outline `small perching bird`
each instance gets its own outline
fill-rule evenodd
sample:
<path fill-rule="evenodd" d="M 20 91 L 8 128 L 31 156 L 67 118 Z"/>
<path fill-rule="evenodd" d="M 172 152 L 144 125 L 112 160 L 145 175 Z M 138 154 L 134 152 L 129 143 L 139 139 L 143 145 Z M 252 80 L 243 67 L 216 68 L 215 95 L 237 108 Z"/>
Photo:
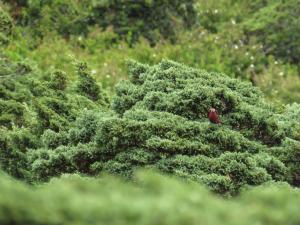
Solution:
<path fill-rule="evenodd" d="M 219 119 L 218 115 L 215 108 L 210 108 L 210 110 L 208 114 L 208 117 L 211 122 L 216 124 L 220 125 L 221 123 Z"/>

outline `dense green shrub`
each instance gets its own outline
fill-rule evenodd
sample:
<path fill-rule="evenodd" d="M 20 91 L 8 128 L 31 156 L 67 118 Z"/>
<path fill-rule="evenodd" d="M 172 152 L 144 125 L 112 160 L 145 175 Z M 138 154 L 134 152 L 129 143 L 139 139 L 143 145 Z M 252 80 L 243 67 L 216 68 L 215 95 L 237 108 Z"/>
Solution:
<path fill-rule="evenodd" d="M 235 194 L 243 187 L 247 185 L 258 185 L 268 181 L 287 181 L 295 184 L 296 175 L 293 168 L 298 166 L 294 161 L 289 162 L 290 157 L 282 158 L 280 151 L 289 151 L 284 138 L 295 138 L 294 133 L 290 130 L 285 129 L 279 121 L 278 116 L 284 118 L 284 114 L 274 115 L 275 108 L 271 105 L 266 103 L 260 91 L 249 83 L 244 83 L 218 73 L 209 73 L 205 71 L 193 69 L 171 61 L 163 61 L 158 65 L 150 66 L 134 62 L 129 62 L 129 80 L 120 82 L 116 89 L 116 95 L 112 106 L 113 112 L 108 113 L 84 112 L 71 127 L 67 134 L 60 132 L 56 134 L 51 134 L 52 139 L 59 141 L 61 137 L 68 137 L 69 141 L 60 145 L 56 142 L 39 150 L 32 150 L 30 160 L 33 166 L 32 171 L 33 178 L 39 180 L 47 180 L 52 176 L 75 171 L 92 175 L 104 171 L 130 178 L 136 169 L 142 167 L 158 169 L 165 173 L 175 174 L 183 178 L 206 184 L 213 191 L 224 194 Z M 211 107 L 216 107 L 222 122 L 220 126 L 210 123 L 206 116 Z M 290 120 L 298 130 L 299 124 L 296 116 Z M 65 166 L 58 166 L 62 159 Z"/>
<path fill-rule="evenodd" d="M 37 137 L 31 133 L 28 129 L 24 128 L 21 129 L 15 128 L 13 130 L 9 130 L 1 128 L 0 131 L 0 162 L 1 168 L 11 175 L 17 178 L 21 179 L 25 179 L 30 180 L 30 174 L 28 173 L 29 167 L 28 169 L 27 157 L 26 153 L 28 148 L 37 148 L 39 145 Z"/>
<path fill-rule="evenodd" d="M 69 143 L 69 131 L 71 123 L 75 122 L 76 117 L 87 110 L 105 108 L 107 103 L 107 98 L 103 90 L 101 90 L 97 84 L 86 72 L 81 72 L 84 77 L 76 78 L 81 82 L 80 85 L 84 85 L 83 92 L 78 94 L 76 90 L 76 85 L 70 86 L 69 78 L 67 74 L 62 71 L 56 70 L 44 74 L 37 69 L 33 69 L 27 63 L 16 63 L 3 56 L 0 59 L 1 66 L 0 71 L 1 76 L 0 81 L 0 109 L 1 113 L 0 120 L 1 146 L 0 152 L 1 166 L 5 171 L 14 176 L 20 178 L 30 181 L 30 177 L 28 173 L 29 168 L 27 150 L 41 148 L 53 149 Z M 74 135 L 70 129 L 70 138 L 73 142 L 77 143 L 84 139 L 88 140 L 89 137 L 84 132 L 84 128 L 80 127 L 82 129 Z M 93 127 L 88 127 L 86 132 L 92 132 Z M 89 96 L 98 98 L 91 100 Z"/>
<path fill-rule="evenodd" d="M 287 165 L 290 169 L 292 174 L 292 181 L 294 185 L 300 185 L 300 160 L 300 120 L 299 122 L 300 114 L 300 108 L 298 104 L 287 105 L 285 112 L 277 116 L 278 123 L 281 128 L 287 137 L 281 147 L 275 148 L 273 149 L 274 155 Z"/>
<path fill-rule="evenodd" d="M 15 131 L 24 126 L 32 129 L 27 135 L 36 140 L 34 145 L 16 145 L 11 132 L 2 142 L 3 165 L 7 165 L 5 169 L 12 175 L 29 180 L 45 181 L 52 177 L 67 173 L 78 172 L 93 175 L 104 171 L 130 178 L 135 169 L 142 167 L 156 168 L 165 173 L 175 174 L 183 178 L 193 180 L 206 184 L 211 190 L 224 194 L 236 194 L 244 185 L 257 185 L 271 180 L 298 183 L 298 163 L 291 158 L 297 158 L 297 148 L 286 144 L 285 138 L 298 140 L 299 127 L 297 105 L 287 109 L 286 113 L 273 116 L 275 109 L 272 105 L 266 103 L 260 91 L 248 83 L 243 83 L 219 73 L 209 73 L 205 71 L 193 69 L 171 61 L 164 61 L 157 65 L 150 66 L 134 62 L 129 62 L 129 80 L 120 82 L 116 89 L 116 96 L 113 102 L 112 112 L 99 112 L 98 107 L 107 104 L 105 94 L 88 72 L 86 64 L 80 63 L 77 67 L 78 79 L 73 87 L 69 88 L 68 75 L 61 71 L 56 71 L 42 76 L 38 79 L 32 77 L 31 72 L 25 76 L 19 76 L 15 83 L 10 77 L 3 79 L 2 86 L 3 99 L 1 103 L 2 111 L 6 113 L 1 117 L 2 125 Z M 218 126 L 210 123 L 207 118 L 207 113 L 210 107 L 215 107 L 220 115 L 222 125 Z M 16 67 L 11 67 L 11 72 L 18 74 Z M 10 154 L 15 152 L 12 156 L 6 153 L 8 149 L 12 149 Z M 290 124 L 285 123 L 287 116 Z M 18 165 L 17 161 L 22 162 L 22 166 Z M 291 154 L 283 154 L 287 150 Z M 35 115 L 35 121 L 31 115 Z M 15 160 L 18 156 L 21 160 Z"/>
<path fill-rule="evenodd" d="M 287 105 L 285 110 L 284 113 L 281 114 L 276 116 L 277 121 L 278 119 L 278 124 L 279 124 L 281 128 L 289 138 L 295 139 L 299 141 L 300 141 L 300 129 L 299 125 L 300 111 L 300 105 L 296 103 L 295 103 L 291 105 Z"/>

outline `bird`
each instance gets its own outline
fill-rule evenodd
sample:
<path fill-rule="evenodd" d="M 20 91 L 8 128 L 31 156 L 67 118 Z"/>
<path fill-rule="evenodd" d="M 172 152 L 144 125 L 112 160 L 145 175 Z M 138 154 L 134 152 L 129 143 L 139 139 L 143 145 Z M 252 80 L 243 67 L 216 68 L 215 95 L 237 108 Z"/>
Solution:
<path fill-rule="evenodd" d="M 209 120 L 213 123 L 220 125 L 221 123 L 215 108 L 210 108 L 208 115 Z"/>

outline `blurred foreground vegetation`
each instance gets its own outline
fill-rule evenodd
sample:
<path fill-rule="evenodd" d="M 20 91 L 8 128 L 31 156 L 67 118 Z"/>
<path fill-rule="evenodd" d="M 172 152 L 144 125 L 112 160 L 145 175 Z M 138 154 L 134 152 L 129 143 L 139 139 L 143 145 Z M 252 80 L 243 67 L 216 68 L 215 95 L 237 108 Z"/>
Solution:
<path fill-rule="evenodd" d="M 252 224 L 298 224 L 297 203 L 299 199 L 300 171 L 300 63 L 299 59 L 300 41 L 300 0 L 260 0 L 166 1 L 156 0 L 72 1 L 2 0 L 0 4 L 0 155 L 1 176 L 0 224 Z M 210 123 L 206 117 L 210 107 L 216 108 L 222 122 L 220 126 Z M 136 172 L 140 168 L 174 176 L 169 178 L 148 171 L 136 176 Z M 123 178 L 107 177 L 102 174 L 116 175 Z"/>
<path fill-rule="evenodd" d="M 197 224 L 204 225 L 241 225 L 264 224 L 280 225 L 284 224 L 291 225 L 298 225 L 300 220 L 298 208 L 300 192 L 284 184 L 269 184 L 244 192 L 237 199 L 223 199 L 213 195 L 196 183 L 184 183 L 172 178 L 163 177 L 156 174 L 142 172 L 135 177 L 135 183 L 125 183 L 115 178 L 110 177 L 90 178 L 83 178 L 76 175 L 67 175 L 59 179 L 54 179 L 48 184 L 33 188 L 1 175 L 0 218 L 1 224 L 6 225 L 14 224 L 19 225 L 38 225 L 45 224 L 58 225 L 62 224 L 67 225 L 108 224 L 119 225 L 140 224 L 191 225 Z"/>

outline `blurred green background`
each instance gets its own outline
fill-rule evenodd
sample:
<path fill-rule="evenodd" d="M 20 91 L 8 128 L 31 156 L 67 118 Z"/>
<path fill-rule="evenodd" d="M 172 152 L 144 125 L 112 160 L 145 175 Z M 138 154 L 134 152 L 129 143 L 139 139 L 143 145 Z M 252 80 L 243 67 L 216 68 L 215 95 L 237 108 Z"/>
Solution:
<path fill-rule="evenodd" d="M 160 62 L 162 58 L 168 58 L 198 68 L 225 73 L 230 76 L 250 81 L 261 88 L 270 99 L 284 103 L 300 102 L 299 89 L 299 43 L 300 37 L 299 0 L 280 1 L 262 0 L 249 1 L 243 0 L 233 1 L 229 0 L 209 1 L 196 0 L 190 1 L 169 1 L 149 0 L 139 1 L 121 0 L 107 1 L 103 0 L 83 1 L 72 0 L 68 1 L 56 0 L 52 1 L 24 0 L 3 0 L 2 8 L 11 13 L 14 21 L 10 32 L 3 30 L 3 35 L 9 42 L 5 51 L 12 60 L 21 60 L 27 58 L 33 61 L 44 71 L 54 68 L 63 70 L 71 76 L 73 72 L 71 64 L 75 59 L 87 62 L 91 68 L 96 79 L 102 82 L 104 86 L 111 87 L 120 79 L 126 77 L 124 61 L 129 58 L 150 64 Z"/>

